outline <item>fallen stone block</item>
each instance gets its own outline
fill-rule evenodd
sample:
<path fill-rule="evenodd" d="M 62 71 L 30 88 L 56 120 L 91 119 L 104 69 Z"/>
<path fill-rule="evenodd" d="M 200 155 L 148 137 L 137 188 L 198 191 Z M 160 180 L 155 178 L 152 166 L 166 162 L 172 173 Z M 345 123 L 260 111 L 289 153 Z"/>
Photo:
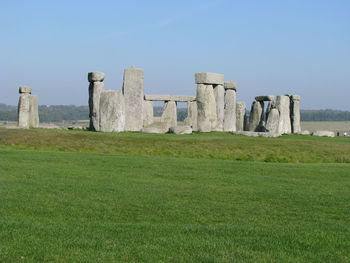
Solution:
<path fill-rule="evenodd" d="M 335 132 L 329 131 L 316 131 L 312 133 L 313 136 L 328 137 L 335 137 Z"/>
<path fill-rule="evenodd" d="M 167 123 L 159 122 L 155 122 L 150 125 L 143 128 L 141 132 L 148 133 L 165 134 L 166 133 L 169 131 L 169 127 L 168 127 Z"/>
<path fill-rule="evenodd" d="M 311 135 L 311 132 L 307 130 L 304 130 L 300 132 L 297 134 L 304 135 Z"/>
<path fill-rule="evenodd" d="M 222 74 L 206 72 L 201 72 L 203 73 L 196 73 L 195 76 L 195 83 L 198 84 L 209 84 L 224 85 L 224 75 Z"/>
<path fill-rule="evenodd" d="M 189 126 L 180 125 L 175 127 L 170 127 L 169 132 L 169 133 L 180 134 L 192 134 L 192 128 Z"/>
<path fill-rule="evenodd" d="M 243 131 L 237 132 L 239 131 L 235 132 L 233 133 L 235 134 L 242 135 L 244 136 L 255 137 L 259 137 L 274 138 L 279 137 L 282 135 L 278 133 L 264 132 L 259 132 L 247 131 Z"/>

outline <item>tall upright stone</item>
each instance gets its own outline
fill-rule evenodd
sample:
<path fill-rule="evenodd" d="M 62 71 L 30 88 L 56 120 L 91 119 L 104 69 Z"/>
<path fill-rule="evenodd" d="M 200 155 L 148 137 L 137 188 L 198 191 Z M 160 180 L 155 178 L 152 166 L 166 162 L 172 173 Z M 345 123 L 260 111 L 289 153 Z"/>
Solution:
<path fill-rule="evenodd" d="M 32 89 L 31 87 L 25 86 L 21 86 L 19 89 L 20 96 L 18 104 L 18 127 L 23 128 L 35 128 L 39 127 L 38 101 L 38 97 L 33 95 L 31 95 Z"/>
<path fill-rule="evenodd" d="M 169 129 L 171 127 L 176 127 L 177 125 L 177 106 L 175 101 L 166 101 L 164 105 L 163 112 L 161 118 L 161 122 L 167 124 L 167 129 Z"/>
<path fill-rule="evenodd" d="M 264 118 L 263 117 L 264 102 L 262 101 L 254 101 L 252 105 L 250 114 L 249 123 L 249 131 L 259 131 L 261 123 L 262 122 Z"/>
<path fill-rule="evenodd" d="M 224 85 L 225 90 L 226 90 L 224 102 L 225 102 L 224 111 L 224 131 L 229 132 L 235 132 L 236 130 L 236 86 L 235 82 L 231 81 L 229 82 L 225 82 Z"/>
<path fill-rule="evenodd" d="M 276 101 L 276 108 L 278 109 L 279 113 L 279 125 L 278 132 L 281 134 L 290 134 L 292 131 L 291 127 L 290 110 L 290 101 L 289 96 L 285 95 L 281 95 L 283 96 L 277 96 Z"/>
<path fill-rule="evenodd" d="M 99 131 L 106 132 L 120 132 L 124 131 L 125 125 L 125 104 L 123 95 L 121 91 L 105 90 L 100 93 L 99 114 L 99 119 L 100 123 Z"/>
<path fill-rule="evenodd" d="M 197 113 L 198 113 L 197 117 L 198 131 L 203 132 L 210 132 L 216 128 L 217 124 L 216 104 L 215 97 L 212 85 L 198 84 L 197 87 L 197 91 L 196 95 L 197 101 Z"/>
<path fill-rule="evenodd" d="M 185 120 L 185 124 L 191 127 L 193 131 L 198 131 L 197 118 L 198 113 L 197 110 L 197 102 L 195 101 L 189 101 L 187 107 L 187 117 Z"/>
<path fill-rule="evenodd" d="M 225 103 L 225 90 L 223 85 L 215 85 L 214 88 L 214 93 L 216 104 L 217 123 L 217 127 L 214 129 L 217 131 L 223 131 L 224 129 L 224 121 Z"/>
<path fill-rule="evenodd" d="M 153 102 L 151 101 L 144 101 L 143 104 L 143 127 L 151 125 L 154 121 L 154 115 Z"/>
<path fill-rule="evenodd" d="M 126 120 L 125 131 L 141 131 L 143 126 L 143 112 L 144 90 L 144 73 L 143 69 L 139 69 L 134 67 L 126 68 L 124 72 L 123 87 L 123 92 L 125 100 L 125 106 Z"/>
<path fill-rule="evenodd" d="M 266 131 L 268 132 L 275 133 L 279 133 L 278 128 L 279 130 L 279 119 L 280 121 L 279 111 L 275 108 L 271 108 L 268 115 L 266 123 Z"/>
<path fill-rule="evenodd" d="M 90 82 L 89 87 L 89 106 L 90 130 L 99 131 L 100 129 L 99 111 L 100 97 L 101 92 L 104 90 L 104 83 L 103 83 L 105 76 L 103 72 L 89 72 L 88 75 L 88 81 Z"/>
<path fill-rule="evenodd" d="M 244 118 L 246 111 L 246 106 L 245 102 L 237 102 L 236 105 L 236 131 L 244 131 Z"/>
<path fill-rule="evenodd" d="M 290 108 L 291 112 L 290 112 L 292 131 L 292 133 L 299 133 L 301 132 L 301 128 L 300 119 L 301 121 L 300 114 L 300 96 L 298 95 L 291 95 L 290 98 L 290 104 L 291 102 Z"/>

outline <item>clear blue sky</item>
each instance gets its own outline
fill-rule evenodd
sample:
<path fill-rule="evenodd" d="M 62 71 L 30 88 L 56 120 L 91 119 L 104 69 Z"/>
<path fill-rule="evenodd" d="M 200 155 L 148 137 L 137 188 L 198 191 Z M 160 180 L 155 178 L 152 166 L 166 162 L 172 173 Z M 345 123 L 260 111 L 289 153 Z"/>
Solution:
<path fill-rule="evenodd" d="M 39 95 L 40 104 L 67 104 L 86 105 L 88 100 L 87 71 L 102 71 L 106 73 L 106 89 L 121 89 L 123 69 L 132 65 L 143 68 L 145 72 L 145 92 L 149 94 L 168 94 L 195 95 L 194 73 L 207 71 L 225 74 L 225 80 L 235 80 L 238 84 L 238 99 L 250 104 L 256 95 L 293 93 L 301 95 L 303 109 L 317 109 L 326 108 L 350 110 L 350 0 L 206 0 L 140 1 L 38 0 L 0 0 L 0 102 L 15 105 L 18 99 L 17 87 L 21 85 L 32 86 L 35 94 Z"/>

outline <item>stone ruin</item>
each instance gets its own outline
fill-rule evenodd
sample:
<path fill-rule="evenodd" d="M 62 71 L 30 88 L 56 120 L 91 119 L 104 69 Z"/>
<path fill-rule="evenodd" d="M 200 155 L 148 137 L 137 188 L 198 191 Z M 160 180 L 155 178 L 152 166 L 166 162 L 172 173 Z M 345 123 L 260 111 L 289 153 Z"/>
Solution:
<path fill-rule="evenodd" d="M 34 95 L 31 95 L 32 89 L 31 87 L 25 86 L 21 86 L 20 88 L 19 86 L 19 91 L 20 95 L 18 105 L 18 127 L 21 128 L 35 128 L 39 127 L 38 101 L 38 97 Z"/>
<path fill-rule="evenodd" d="M 144 94 L 144 70 L 133 67 L 124 70 L 122 91 L 104 90 L 104 72 L 88 72 L 89 90 L 90 130 L 106 132 L 140 131 L 151 133 L 164 133 L 189 134 L 193 131 L 203 132 L 220 131 L 236 133 L 251 136 L 259 136 L 274 137 L 284 134 L 301 133 L 300 118 L 300 96 L 296 95 L 264 96 L 257 96 L 254 101 L 249 116 L 244 102 L 236 102 L 236 94 L 237 88 L 235 82 L 231 81 L 225 82 L 223 74 L 205 72 L 195 74 L 195 81 L 197 85 L 196 96 L 172 95 L 152 95 Z M 177 102 L 187 102 L 187 117 L 181 126 L 177 121 Z M 164 101 L 164 107 L 160 121 L 156 122 L 153 115 L 153 101 Z M 267 101 L 266 110 L 264 107 Z"/>

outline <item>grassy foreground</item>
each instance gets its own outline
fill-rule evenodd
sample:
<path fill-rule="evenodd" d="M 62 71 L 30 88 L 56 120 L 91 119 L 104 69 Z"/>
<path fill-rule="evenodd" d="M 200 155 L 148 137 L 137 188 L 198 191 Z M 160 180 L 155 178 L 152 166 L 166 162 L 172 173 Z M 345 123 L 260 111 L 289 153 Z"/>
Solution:
<path fill-rule="evenodd" d="M 340 148 L 346 155 L 349 150 L 349 140 L 288 136 L 277 139 L 251 138 L 221 134 L 187 136 L 128 134 L 113 134 L 36 130 L 25 131 L 13 130 L 14 135 L 0 129 L 0 262 L 350 262 L 350 165 L 346 163 L 330 163 Z M 325 153 L 327 148 L 330 154 L 314 159 L 325 163 L 293 163 L 233 161 L 234 150 L 226 150 L 238 143 L 247 144 L 246 151 L 250 152 L 254 145 L 269 152 L 279 143 L 304 151 L 311 145 Z M 186 147 L 185 156 L 191 158 L 181 158 L 180 153 L 170 154 L 172 148 L 179 149 L 182 145 L 182 140 L 193 143 L 193 151 Z M 218 155 L 211 156 L 205 147 L 216 145 Z M 91 149 L 88 142 L 96 140 L 97 146 Z"/>

